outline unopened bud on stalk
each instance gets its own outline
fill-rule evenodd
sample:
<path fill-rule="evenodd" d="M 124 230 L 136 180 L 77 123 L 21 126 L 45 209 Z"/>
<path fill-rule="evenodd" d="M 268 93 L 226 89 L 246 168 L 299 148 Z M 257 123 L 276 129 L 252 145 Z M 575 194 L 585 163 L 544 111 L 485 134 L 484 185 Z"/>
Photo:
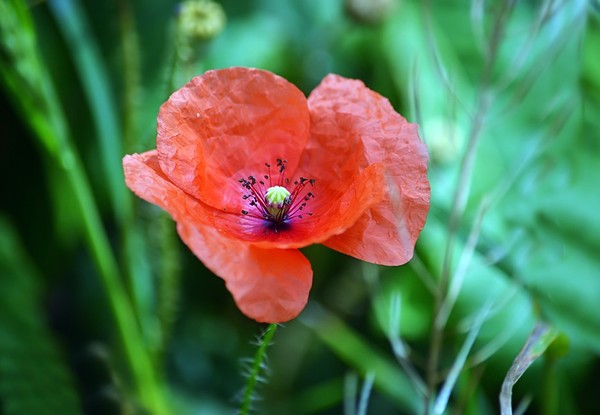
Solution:
<path fill-rule="evenodd" d="M 183 39 L 191 43 L 198 40 L 208 40 L 218 35 L 222 30 L 225 24 L 226 16 L 220 4 L 209 0 L 191 0 L 183 2 L 180 6 L 178 24 L 179 32 Z"/>

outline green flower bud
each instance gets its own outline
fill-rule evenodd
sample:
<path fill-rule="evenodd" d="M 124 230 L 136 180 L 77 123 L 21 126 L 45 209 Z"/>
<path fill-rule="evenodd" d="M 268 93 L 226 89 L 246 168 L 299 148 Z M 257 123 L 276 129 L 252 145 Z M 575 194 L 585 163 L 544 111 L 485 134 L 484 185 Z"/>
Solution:
<path fill-rule="evenodd" d="M 225 24 L 226 16 L 221 5 L 210 0 L 191 0 L 182 2 L 179 15 L 179 27 L 180 35 L 190 43 L 197 40 L 205 40 L 210 39 L 218 35 L 222 30 Z"/>

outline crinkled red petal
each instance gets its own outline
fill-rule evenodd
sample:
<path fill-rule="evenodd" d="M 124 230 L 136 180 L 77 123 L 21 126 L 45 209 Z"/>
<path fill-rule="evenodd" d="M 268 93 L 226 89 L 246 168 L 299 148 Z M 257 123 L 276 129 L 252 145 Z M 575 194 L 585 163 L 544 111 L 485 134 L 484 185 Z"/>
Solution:
<path fill-rule="evenodd" d="M 286 80 L 270 72 L 247 68 L 230 68 L 209 71 L 191 81 L 172 95 L 159 111 L 157 145 L 161 169 L 178 187 L 215 208 L 238 212 L 242 209 L 242 197 L 244 190 L 237 181 L 241 178 L 265 173 L 265 163 L 276 163 L 277 157 L 288 161 L 288 172 L 293 175 L 308 137 L 309 117 L 306 99 L 302 92 Z"/>
<path fill-rule="evenodd" d="M 360 149 L 348 163 L 348 169 L 356 168 L 363 169 L 374 163 L 382 164 L 385 168 L 386 195 L 380 202 L 368 208 L 355 224 L 342 234 L 334 236 L 324 243 L 328 247 L 366 261 L 386 265 L 401 265 L 412 257 L 416 240 L 425 223 L 430 203 L 430 188 L 427 176 L 428 155 L 425 145 L 419 138 L 416 125 L 409 123 L 395 111 L 387 99 L 365 87 L 362 82 L 329 74 L 311 94 L 308 99 L 311 116 L 311 141 L 314 137 L 317 141 L 308 143 L 316 148 L 327 148 L 331 142 L 337 143 L 349 138 Z M 326 159 L 311 163 L 311 171 L 318 175 L 326 175 L 331 169 L 324 163 Z M 335 169 L 330 173 L 334 179 L 349 173 L 343 168 L 339 174 Z"/>
<path fill-rule="evenodd" d="M 202 203 L 179 188 L 162 171 L 159 165 L 157 151 L 150 151 L 145 153 L 126 156 L 123 161 L 126 182 L 130 189 L 143 199 L 159 206 L 168 212 L 178 222 L 178 231 L 182 239 L 200 260 L 214 273 L 224 279 L 240 310 L 249 317 L 261 322 L 285 322 L 297 316 L 306 304 L 312 281 L 312 270 L 308 261 L 299 251 L 292 249 L 265 249 L 225 237 L 213 225 L 207 218 L 211 218 L 214 209 Z"/>
<path fill-rule="evenodd" d="M 225 280 L 227 288 L 232 294 L 239 309 L 247 316 L 259 322 L 272 323 L 286 322 L 296 317 L 306 305 L 312 282 L 312 270 L 309 262 L 299 250 L 264 249 L 225 238 L 211 227 L 199 227 L 181 220 L 177 227 L 179 235 L 201 261 L 212 271 Z"/>

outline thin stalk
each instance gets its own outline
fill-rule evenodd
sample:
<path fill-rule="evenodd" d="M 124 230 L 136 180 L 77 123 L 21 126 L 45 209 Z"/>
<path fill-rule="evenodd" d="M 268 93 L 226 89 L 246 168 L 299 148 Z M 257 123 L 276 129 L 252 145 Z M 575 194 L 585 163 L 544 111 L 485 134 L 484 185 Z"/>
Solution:
<path fill-rule="evenodd" d="M 464 369 L 467 358 L 472 348 L 490 309 L 490 304 L 487 302 L 479 313 L 464 342 L 462 347 L 451 368 L 436 400 L 433 410 L 435 415 L 442 415 L 446 410 L 450 397 L 461 371 Z"/>
<path fill-rule="evenodd" d="M 357 393 L 358 385 L 358 376 L 356 372 L 351 372 L 346 375 L 344 379 L 344 415 L 356 415 L 356 409 L 355 402 Z"/>
<path fill-rule="evenodd" d="M 158 269 L 158 290 L 156 294 L 156 314 L 158 318 L 159 330 L 161 338 L 157 355 L 157 359 L 163 354 L 171 332 L 171 327 L 177 311 L 177 301 L 179 293 L 180 265 L 178 261 L 177 236 L 171 217 L 162 210 L 157 218 L 156 229 L 153 248 L 161 250 Z M 178 18 L 171 16 L 168 35 L 171 50 L 168 51 L 167 72 L 164 81 L 164 100 L 167 100 L 176 88 L 175 80 L 179 63 Z M 133 19 L 126 19 L 127 27 L 123 27 L 123 30 L 134 31 L 133 24 Z M 122 4 L 127 5 L 130 14 L 130 0 L 118 0 Z M 130 61 L 131 65 L 139 65 L 139 62 Z"/>
<path fill-rule="evenodd" d="M 470 180 L 475 158 L 476 148 L 483 129 L 483 120 L 490 100 L 483 97 L 476 116 L 466 152 L 461 168 L 457 189 L 455 193 L 448 231 L 448 235 L 440 279 L 435 298 L 435 317 L 440 314 L 448 293 L 452 260 L 455 244 L 455 238 L 466 203 L 469 192 Z M 428 385 L 431 394 L 435 387 L 440 356 L 443 344 L 443 336 L 444 326 L 440 324 L 443 320 L 436 317 L 432 328 L 431 343 L 427 372 Z"/>
<path fill-rule="evenodd" d="M 491 82 L 493 68 L 504 33 L 505 23 L 514 5 L 514 0 L 506 0 L 498 17 L 495 21 L 485 59 L 484 67 L 480 84 L 481 91 L 478 100 L 471 130 L 469 136 L 467 146 L 461 165 L 456 189 L 454 195 L 448 229 L 446 246 L 440 279 L 434 302 L 435 316 L 439 315 L 448 293 L 455 239 L 469 195 L 470 183 L 477 147 L 483 131 L 484 122 L 490 103 L 490 95 L 489 90 Z M 442 321 L 436 317 L 432 328 L 429 357 L 427 367 L 427 379 L 429 396 L 426 398 L 425 413 L 429 413 L 432 409 L 431 404 L 434 398 L 440 357 L 443 345 L 443 336 L 444 328 L 435 323 Z M 431 32 L 431 18 L 429 14 L 430 5 L 429 0 L 424 0 L 424 12 L 427 26 Z"/>
<path fill-rule="evenodd" d="M 357 415 L 367 415 L 367 411 L 369 399 L 373 386 L 375 378 L 374 372 L 369 372 L 364 381 L 359 400 L 357 410 Z"/>
<path fill-rule="evenodd" d="M 152 362 L 158 366 L 160 355 L 158 351 L 163 349 L 165 343 L 162 330 L 157 330 L 159 323 L 154 307 L 155 302 L 156 290 L 151 291 L 153 295 L 148 295 L 148 287 L 153 285 L 151 268 L 148 251 L 147 242 L 141 225 L 138 219 L 134 217 L 136 202 L 131 196 L 131 192 L 127 191 L 127 197 L 122 208 L 122 221 L 120 225 L 120 237 L 122 248 L 123 270 L 127 289 L 134 307 L 144 340 L 150 353 Z M 122 128 L 123 145 L 124 153 L 128 154 L 138 150 L 139 132 L 140 61 L 139 45 L 132 7 L 129 0 L 116 0 L 118 19 L 120 32 L 121 54 L 123 63 L 122 100 L 123 113 Z"/>
<path fill-rule="evenodd" d="M 411 381 L 416 392 L 422 397 L 427 395 L 427 389 L 425 383 L 417 371 L 409 360 L 408 349 L 400 337 L 401 298 L 399 295 L 393 295 L 391 301 L 388 332 L 388 338 L 389 340 L 396 359 L 402 367 Z"/>
<path fill-rule="evenodd" d="M 138 123 L 140 87 L 140 55 L 138 38 L 134 22 L 134 17 L 131 4 L 128 0 L 116 0 L 119 21 L 121 44 L 121 54 L 123 62 L 123 131 L 124 147 L 125 153 L 130 153 L 136 149 L 136 139 L 138 135 Z"/>
<path fill-rule="evenodd" d="M 176 87 L 176 80 L 177 71 L 180 65 L 180 54 L 179 45 L 180 41 L 179 37 L 178 32 L 177 22 L 173 22 L 170 28 L 170 37 L 172 40 L 171 50 L 169 52 L 169 57 L 167 63 L 167 71 L 165 81 L 166 91 L 165 89 L 165 94 L 167 98 L 172 94 Z"/>
<path fill-rule="evenodd" d="M 259 381 L 259 376 L 263 367 L 263 363 L 265 359 L 267 350 L 270 345 L 277 328 L 277 324 L 270 324 L 265 331 L 259 344 L 259 347 L 255 354 L 245 388 L 244 390 L 242 403 L 238 415 L 249 415 L 251 410 L 251 406 L 257 382 Z"/>

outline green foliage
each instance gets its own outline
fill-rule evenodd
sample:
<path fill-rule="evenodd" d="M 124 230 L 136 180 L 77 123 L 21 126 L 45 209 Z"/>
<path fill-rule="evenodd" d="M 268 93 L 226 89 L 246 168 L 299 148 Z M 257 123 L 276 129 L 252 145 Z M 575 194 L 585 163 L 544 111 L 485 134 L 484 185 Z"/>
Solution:
<path fill-rule="evenodd" d="M 384 354 L 378 351 L 358 334 L 344 324 L 344 322 L 323 310 L 315 309 L 308 311 L 309 317 L 302 321 L 314 330 L 318 337 L 341 358 L 364 375 L 372 373 L 378 386 L 411 412 L 419 413 L 420 402 L 414 400 L 413 389 L 404 373 Z"/>
<path fill-rule="evenodd" d="M 81 407 L 73 380 L 57 342 L 43 320 L 43 282 L 38 272 L 32 266 L 14 230 L 4 217 L 0 218 L 0 399 L 3 415 L 35 414 L 56 414 L 73 415 L 81 413 Z"/>

